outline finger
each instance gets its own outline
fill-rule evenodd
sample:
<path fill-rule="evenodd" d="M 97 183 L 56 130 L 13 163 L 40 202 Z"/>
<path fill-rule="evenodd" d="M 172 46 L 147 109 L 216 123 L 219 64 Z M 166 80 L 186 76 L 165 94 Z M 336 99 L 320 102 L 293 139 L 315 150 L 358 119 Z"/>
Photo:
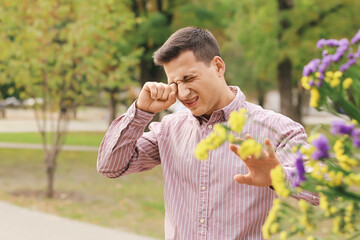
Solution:
<path fill-rule="evenodd" d="M 164 109 L 166 109 L 170 107 L 170 106 L 176 102 L 176 94 L 175 92 L 171 92 L 168 97 L 169 98 L 165 100 L 164 103 Z"/>
<path fill-rule="evenodd" d="M 251 139 L 252 137 L 248 132 L 245 136 L 246 141 L 247 139 Z"/>
<path fill-rule="evenodd" d="M 169 86 L 171 87 L 172 91 L 173 92 L 174 92 L 176 96 L 178 89 L 178 88 L 177 84 L 174 82 L 172 83 L 170 83 Z"/>
<path fill-rule="evenodd" d="M 157 90 L 156 84 L 152 84 L 154 83 L 148 85 L 148 86 L 150 93 L 151 98 L 155 100 L 156 100 L 157 93 L 158 89 Z"/>
<path fill-rule="evenodd" d="M 230 144 L 229 147 L 229 149 L 233 152 L 238 156 L 239 156 L 238 151 L 239 147 L 233 144 Z"/>
<path fill-rule="evenodd" d="M 273 146 L 271 142 L 268 138 L 265 138 L 264 140 L 264 144 L 267 150 L 267 153 L 270 155 L 275 154 L 275 151 Z"/>
<path fill-rule="evenodd" d="M 165 84 L 161 83 L 156 83 L 157 92 L 156 96 L 156 100 L 163 100 L 162 97 L 165 90 Z"/>
<path fill-rule="evenodd" d="M 252 179 L 249 175 L 249 174 L 244 175 L 240 174 L 238 174 L 234 176 L 234 180 L 241 184 L 252 185 L 253 185 L 252 180 Z"/>
<path fill-rule="evenodd" d="M 162 93 L 161 100 L 168 100 L 170 98 L 170 94 L 172 90 L 172 88 L 170 86 L 166 85 L 164 87 L 163 95 Z"/>

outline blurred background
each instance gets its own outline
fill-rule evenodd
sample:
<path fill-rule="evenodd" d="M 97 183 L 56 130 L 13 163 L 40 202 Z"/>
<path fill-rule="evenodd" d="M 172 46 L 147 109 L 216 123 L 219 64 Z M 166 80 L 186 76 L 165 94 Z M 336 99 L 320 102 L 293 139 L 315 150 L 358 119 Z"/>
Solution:
<path fill-rule="evenodd" d="M 308 107 L 309 96 L 299 86 L 303 66 L 320 53 L 315 44 L 320 38 L 351 38 L 360 27 L 360 1 L 354 0 L 211 0 L 0 0 L 0 200 L 47 213 L 158 238 L 164 238 L 163 221 L 164 217 L 163 190 L 161 166 L 149 172 L 109 180 L 96 173 L 97 149 L 108 126 L 114 118 L 125 112 L 129 105 L 136 99 L 143 84 L 148 81 L 167 81 L 163 70 L 152 63 L 152 55 L 175 30 L 187 26 L 198 26 L 210 30 L 218 40 L 226 66 L 226 77 L 228 85 L 238 85 L 250 101 L 284 114 L 301 123 L 309 130 L 314 123 L 325 123 L 331 120 L 329 116 L 317 113 Z M 180 105 L 176 105 L 153 119 L 158 120 L 166 114 L 182 109 Z"/>

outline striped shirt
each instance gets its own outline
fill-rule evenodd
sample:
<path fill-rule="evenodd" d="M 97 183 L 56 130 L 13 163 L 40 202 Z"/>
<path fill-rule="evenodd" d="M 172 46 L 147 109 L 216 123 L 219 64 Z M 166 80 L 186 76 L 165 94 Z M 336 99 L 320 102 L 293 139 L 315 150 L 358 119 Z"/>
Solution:
<path fill-rule="evenodd" d="M 227 122 L 232 111 L 244 108 L 248 110 L 249 117 L 239 137 L 243 138 L 247 132 L 259 142 L 263 143 L 264 138 L 269 138 L 276 149 L 277 154 L 287 175 L 294 166 L 295 156 L 291 151 L 292 147 L 304 142 L 307 137 L 303 127 L 299 124 L 282 115 L 263 109 L 259 106 L 246 101 L 244 95 L 238 87 L 229 87 L 236 95 L 233 101 L 224 108 L 214 111 L 209 119 L 201 117 L 196 117 L 187 109 L 164 117 L 161 122 L 154 122 L 150 124 L 150 131 L 144 133 L 144 129 L 152 119 L 154 115 L 137 109 L 134 103 L 125 114 L 114 120 L 104 138 L 99 149 L 98 162 L 98 172 L 108 177 L 113 178 L 132 173 L 150 170 L 160 163 L 163 169 L 164 183 L 165 225 L 165 238 L 189 240 L 196 239 L 202 240 L 237 239 L 262 239 L 261 228 L 276 196 L 275 192 L 268 187 L 259 187 L 240 184 L 234 181 L 233 177 L 237 174 L 246 174 L 248 170 L 244 163 L 234 153 L 229 150 L 228 144 L 224 144 L 217 149 L 210 152 L 208 160 L 201 162 L 195 159 L 194 152 L 196 145 L 211 132 L 214 124 Z M 318 204 L 318 198 L 308 193 L 302 193 L 293 197 L 302 198 L 314 204 Z"/>

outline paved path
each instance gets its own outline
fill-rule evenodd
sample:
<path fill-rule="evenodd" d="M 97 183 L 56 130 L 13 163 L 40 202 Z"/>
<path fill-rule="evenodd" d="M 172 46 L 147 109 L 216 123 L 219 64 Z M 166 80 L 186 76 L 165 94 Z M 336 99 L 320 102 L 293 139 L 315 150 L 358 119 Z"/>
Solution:
<path fill-rule="evenodd" d="M 0 142 L 0 148 L 20 149 L 37 149 L 42 150 L 43 148 L 44 147 L 40 144 L 22 143 L 16 143 Z M 99 147 L 91 146 L 77 146 L 69 145 L 65 145 L 61 147 L 63 151 L 98 151 Z"/>
<path fill-rule="evenodd" d="M 68 219 L 23 208 L 0 201 L 0 239 L 3 240 L 155 240 L 154 238 L 150 238 L 112 229 Z"/>

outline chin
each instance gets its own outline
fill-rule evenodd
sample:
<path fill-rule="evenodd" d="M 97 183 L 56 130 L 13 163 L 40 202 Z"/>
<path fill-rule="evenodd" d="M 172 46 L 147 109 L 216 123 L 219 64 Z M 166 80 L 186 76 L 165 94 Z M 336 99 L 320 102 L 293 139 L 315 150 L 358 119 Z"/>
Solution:
<path fill-rule="evenodd" d="M 203 114 L 207 114 L 206 113 L 199 111 L 191 111 L 193 115 L 198 116 L 199 117 L 205 115 Z"/>

